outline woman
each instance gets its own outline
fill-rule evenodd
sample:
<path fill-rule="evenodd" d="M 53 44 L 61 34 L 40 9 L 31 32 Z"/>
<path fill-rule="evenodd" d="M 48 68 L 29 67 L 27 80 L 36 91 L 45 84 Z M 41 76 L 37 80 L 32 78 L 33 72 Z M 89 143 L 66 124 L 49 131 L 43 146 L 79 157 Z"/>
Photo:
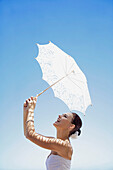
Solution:
<path fill-rule="evenodd" d="M 51 150 L 51 152 L 46 161 L 46 164 L 47 170 L 70 170 L 71 162 L 73 151 L 72 147 L 70 143 L 69 137 L 75 133 L 76 133 L 77 131 L 79 136 L 81 132 L 80 129 L 82 125 L 82 122 L 80 118 L 77 114 L 73 113 L 66 113 L 62 115 L 59 115 L 59 116 L 56 122 L 53 123 L 57 130 L 57 138 L 49 137 L 47 137 L 35 132 L 34 123 L 34 111 L 36 104 L 37 99 L 36 97 L 32 97 L 28 99 L 27 99 L 25 103 L 24 104 L 24 133 L 25 137 L 34 143 L 43 148 Z"/>

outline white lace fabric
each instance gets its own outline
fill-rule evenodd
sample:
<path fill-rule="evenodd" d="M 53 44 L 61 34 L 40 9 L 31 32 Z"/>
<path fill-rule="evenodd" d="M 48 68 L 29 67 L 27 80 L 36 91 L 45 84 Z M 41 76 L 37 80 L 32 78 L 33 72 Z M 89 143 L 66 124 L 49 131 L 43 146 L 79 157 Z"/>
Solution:
<path fill-rule="evenodd" d="M 43 76 L 42 78 L 46 81 L 47 81 L 49 85 L 51 85 L 60 79 L 68 74 L 70 74 L 52 87 L 55 97 L 57 97 L 61 99 L 68 107 L 70 111 L 75 110 L 79 111 L 85 114 L 85 111 L 88 106 L 91 105 L 91 101 L 87 85 L 87 81 L 85 76 L 83 72 L 80 69 L 73 58 L 64 52 L 59 48 L 51 42 L 50 43 L 45 45 L 41 45 L 37 44 L 37 45 L 39 49 L 39 53 L 36 59 L 39 63 L 41 67 Z"/>

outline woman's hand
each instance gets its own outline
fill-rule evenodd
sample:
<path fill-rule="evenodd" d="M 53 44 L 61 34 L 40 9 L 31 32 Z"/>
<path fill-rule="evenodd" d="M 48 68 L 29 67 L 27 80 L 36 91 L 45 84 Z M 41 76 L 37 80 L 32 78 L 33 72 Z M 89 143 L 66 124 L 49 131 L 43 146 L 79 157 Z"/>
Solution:
<path fill-rule="evenodd" d="M 38 97 L 31 97 L 27 99 L 25 103 L 24 101 L 24 110 L 27 111 L 32 110 L 33 112 L 36 106 L 37 98 Z"/>

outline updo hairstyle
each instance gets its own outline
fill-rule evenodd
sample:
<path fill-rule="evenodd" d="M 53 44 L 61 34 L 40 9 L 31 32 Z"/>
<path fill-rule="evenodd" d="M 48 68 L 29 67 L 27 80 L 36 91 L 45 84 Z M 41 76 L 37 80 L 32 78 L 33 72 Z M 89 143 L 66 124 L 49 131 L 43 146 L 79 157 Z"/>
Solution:
<path fill-rule="evenodd" d="M 69 137 L 77 132 L 78 132 L 78 137 L 81 133 L 81 132 L 80 128 L 82 127 L 82 120 L 81 119 L 76 113 L 72 113 L 73 115 L 73 117 L 71 123 L 75 125 L 75 128 L 70 132 Z"/>

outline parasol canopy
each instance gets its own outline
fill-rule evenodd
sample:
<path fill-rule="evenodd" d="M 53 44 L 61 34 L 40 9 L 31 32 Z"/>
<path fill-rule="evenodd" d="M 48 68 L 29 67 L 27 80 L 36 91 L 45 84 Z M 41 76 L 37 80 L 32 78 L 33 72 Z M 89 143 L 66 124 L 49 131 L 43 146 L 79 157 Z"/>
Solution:
<path fill-rule="evenodd" d="M 82 112 L 85 116 L 85 112 L 88 106 L 91 105 L 91 100 L 89 92 L 86 78 L 84 74 L 78 66 L 73 58 L 69 55 L 64 52 L 58 47 L 51 42 L 49 42 L 49 43 L 45 45 L 41 45 L 37 44 L 37 45 L 39 49 L 39 53 L 36 59 L 39 63 L 42 70 L 42 75 L 43 73 L 42 79 L 46 81 L 50 86 L 38 95 L 38 96 L 51 87 L 53 90 L 55 97 L 57 97 L 61 99 L 68 107 L 71 112 L 75 110 L 78 111 Z"/>

